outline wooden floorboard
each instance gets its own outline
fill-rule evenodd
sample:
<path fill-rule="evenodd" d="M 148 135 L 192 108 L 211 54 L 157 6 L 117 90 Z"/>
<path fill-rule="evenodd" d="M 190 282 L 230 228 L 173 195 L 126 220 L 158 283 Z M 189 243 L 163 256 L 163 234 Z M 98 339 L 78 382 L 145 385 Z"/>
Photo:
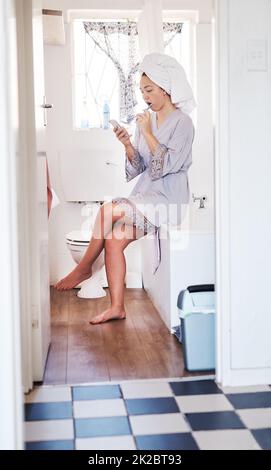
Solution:
<path fill-rule="evenodd" d="M 109 306 L 110 302 L 108 288 L 106 298 L 88 300 L 78 298 L 76 289 L 64 292 L 59 292 L 51 288 L 51 306 L 52 340 L 48 356 L 43 384 L 82 383 L 151 378 L 170 378 L 197 375 L 204 375 L 204 373 L 189 373 L 184 368 L 182 346 L 175 337 L 167 329 L 146 293 L 143 289 L 125 289 L 125 306 L 128 318 L 99 325 L 90 325 L 89 320 Z"/>

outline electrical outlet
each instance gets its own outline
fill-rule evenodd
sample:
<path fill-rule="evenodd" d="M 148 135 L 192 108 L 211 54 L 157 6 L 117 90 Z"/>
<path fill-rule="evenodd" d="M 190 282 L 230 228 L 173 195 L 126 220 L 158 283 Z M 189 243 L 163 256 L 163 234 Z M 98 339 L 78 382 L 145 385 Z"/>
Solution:
<path fill-rule="evenodd" d="M 266 39 L 248 39 L 247 42 L 247 71 L 267 71 L 267 43 Z"/>

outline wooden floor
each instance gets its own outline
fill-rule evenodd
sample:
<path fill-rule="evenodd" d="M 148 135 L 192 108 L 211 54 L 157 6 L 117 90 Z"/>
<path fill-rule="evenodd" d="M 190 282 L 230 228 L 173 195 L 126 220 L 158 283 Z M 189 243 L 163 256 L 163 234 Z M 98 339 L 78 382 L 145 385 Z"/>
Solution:
<path fill-rule="evenodd" d="M 113 321 L 100 325 L 89 325 L 89 320 L 109 306 L 109 291 L 105 298 L 91 300 L 81 299 L 76 296 L 77 290 L 59 292 L 52 288 L 51 295 L 52 340 L 47 362 L 43 384 L 81 383 L 149 378 L 169 378 L 196 375 L 202 375 L 198 373 L 188 373 L 184 368 L 182 349 L 181 345 L 174 335 L 170 334 L 146 293 L 143 289 L 126 289 L 125 296 L 125 305 L 128 317 L 124 320 Z"/>

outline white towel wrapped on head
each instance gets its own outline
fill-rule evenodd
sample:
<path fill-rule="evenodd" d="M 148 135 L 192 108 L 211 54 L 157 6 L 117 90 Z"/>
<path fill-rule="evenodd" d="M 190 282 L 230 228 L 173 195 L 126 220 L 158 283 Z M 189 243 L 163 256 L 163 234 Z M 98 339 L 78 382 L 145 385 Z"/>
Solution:
<path fill-rule="evenodd" d="M 188 114 L 192 112 L 196 105 L 191 87 L 188 82 L 185 71 L 179 62 L 172 57 L 165 54 L 157 53 L 151 53 L 144 57 L 140 65 L 140 69 L 142 73 L 144 72 L 151 80 L 171 96 L 171 101 L 175 106 L 179 108 L 184 112 Z"/>

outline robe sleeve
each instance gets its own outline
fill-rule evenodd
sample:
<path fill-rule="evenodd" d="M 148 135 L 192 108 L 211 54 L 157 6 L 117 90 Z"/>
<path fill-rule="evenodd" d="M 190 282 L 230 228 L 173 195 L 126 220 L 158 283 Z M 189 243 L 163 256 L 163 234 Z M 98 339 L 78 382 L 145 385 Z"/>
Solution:
<path fill-rule="evenodd" d="M 136 128 L 135 135 L 132 144 L 135 150 L 135 154 L 132 160 L 130 161 L 126 153 L 125 165 L 126 181 L 128 182 L 144 171 L 145 171 L 146 167 L 143 157 L 140 154 L 138 150 L 139 136 L 139 130 L 137 126 Z"/>
<path fill-rule="evenodd" d="M 154 154 L 151 155 L 149 166 L 150 177 L 152 181 L 162 178 L 168 174 L 181 172 L 187 158 L 190 154 L 194 136 L 194 128 L 193 123 L 189 116 L 186 116 L 184 120 L 180 120 L 177 124 L 172 135 L 166 145 L 159 143 Z"/>

